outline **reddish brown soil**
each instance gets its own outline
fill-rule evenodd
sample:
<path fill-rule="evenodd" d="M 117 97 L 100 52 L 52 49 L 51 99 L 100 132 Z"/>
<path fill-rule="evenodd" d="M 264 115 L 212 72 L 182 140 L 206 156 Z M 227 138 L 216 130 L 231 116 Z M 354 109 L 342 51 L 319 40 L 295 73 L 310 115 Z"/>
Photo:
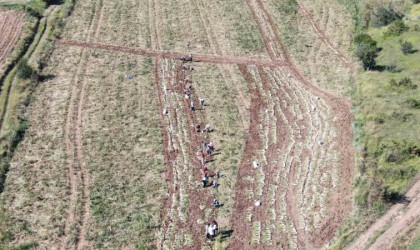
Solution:
<path fill-rule="evenodd" d="M 238 168 L 237 182 L 235 188 L 235 201 L 231 221 L 233 233 L 230 245 L 232 249 L 252 249 L 251 240 L 252 224 L 246 220 L 245 216 L 246 216 L 245 212 L 250 205 L 247 199 L 245 192 L 247 188 L 255 189 L 256 184 L 250 184 L 249 181 L 245 181 L 245 177 L 253 175 L 253 172 L 251 163 L 253 158 L 262 146 L 262 142 L 258 130 L 258 126 L 261 122 L 259 116 L 264 110 L 265 105 L 262 101 L 261 95 L 257 89 L 252 87 L 253 78 L 248 72 L 245 66 L 240 66 L 239 68 L 241 72 L 248 84 L 251 96 L 250 115 L 250 123 L 243 156 Z"/>
<path fill-rule="evenodd" d="M 318 231 L 312 234 L 310 241 L 316 246 L 321 246 L 330 240 L 334 235 L 338 227 L 343 221 L 351 210 L 351 182 L 353 174 L 354 160 L 352 144 L 352 131 L 351 126 L 352 116 L 350 112 L 350 105 L 349 101 L 326 92 L 310 83 L 300 72 L 292 62 L 287 52 L 282 44 L 275 24 L 261 0 L 256 0 L 256 5 L 251 4 L 251 0 L 248 0 L 248 4 L 251 8 L 253 15 L 259 26 L 266 45 L 266 50 L 272 59 L 278 58 L 272 48 L 272 43 L 278 43 L 277 47 L 281 49 L 281 56 L 287 64 L 291 72 L 299 81 L 310 89 L 314 93 L 321 97 L 326 99 L 333 110 L 333 112 L 336 116 L 335 126 L 338 130 L 340 161 L 341 171 L 339 175 L 340 179 L 340 184 L 338 189 L 331 197 L 329 207 L 329 218 Z M 298 231 L 298 242 L 300 245 L 309 239 L 303 239 L 303 234 Z M 289 193 L 288 202 L 288 207 L 293 209 L 293 198 Z M 266 31 L 265 26 L 270 26 L 269 30 L 275 30 L 274 37 Z M 290 218 L 294 218 L 295 211 L 288 209 Z M 259 11 L 265 14 L 263 19 L 255 14 Z M 260 8 L 258 11 L 256 8 Z"/>
<path fill-rule="evenodd" d="M 150 49 L 144 49 L 136 47 L 132 47 L 115 45 L 89 42 L 66 40 L 57 40 L 56 44 L 59 45 L 76 46 L 80 47 L 97 49 L 122 52 L 136 55 L 156 57 L 158 56 L 162 58 L 171 59 L 178 59 L 183 56 L 188 56 L 189 52 L 177 52 L 161 51 Z M 193 54 L 193 62 L 209 63 L 216 64 L 242 64 L 264 66 L 272 67 L 287 66 L 288 64 L 284 62 L 280 61 L 250 59 L 246 57 L 228 56 L 205 55 L 197 54 Z"/>

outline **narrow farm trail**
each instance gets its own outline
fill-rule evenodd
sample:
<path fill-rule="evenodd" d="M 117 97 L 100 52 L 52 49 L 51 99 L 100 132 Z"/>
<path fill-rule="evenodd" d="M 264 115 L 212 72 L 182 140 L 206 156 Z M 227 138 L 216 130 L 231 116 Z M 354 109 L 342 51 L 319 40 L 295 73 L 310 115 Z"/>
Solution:
<path fill-rule="evenodd" d="M 352 244 L 347 249 L 386 249 L 392 246 L 393 241 L 407 228 L 419 221 L 420 217 L 420 181 L 417 181 L 406 194 L 406 198 L 408 202 L 393 205 L 389 210 L 372 225 Z M 380 233 L 379 237 L 376 236 Z"/>
<path fill-rule="evenodd" d="M 296 3 L 297 3 L 299 8 L 311 24 L 311 26 L 322 41 L 333 53 L 337 55 L 342 62 L 348 67 L 353 68 L 354 66 L 346 56 L 338 49 L 333 45 L 330 39 L 314 20 L 314 19 L 312 15 L 308 10 L 302 3 L 302 2 L 297 0 Z"/>
<path fill-rule="evenodd" d="M 80 41 L 70 40 L 57 40 L 55 45 L 62 46 L 73 46 L 87 48 L 98 49 L 112 51 L 117 51 L 130 54 L 153 57 L 160 57 L 166 59 L 173 59 L 178 60 L 182 56 L 188 55 L 188 52 L 178 52 L 166 51 L 151 49 L 147 49 L 136 47 L 123 46 L 119 45 Z M 193 54 L 193 62 L 209 63 L 214 64 L 239 64 L 254 65 L 272 67 L 279 67 L 288 66 L 288 64 L 284 62 L 280 61 L 264 60 L 252 59 L 247 57 L 231 56 L 205 55 L 203 54 Z"/>
<path fill-rule="evenodd" d="M 77 68 L 72 79 L 73 84 L 70 93 L 64 136 L 65 136 L 65 143 L 66 153 L 68 157 L 68 165 L 69 187 L 70 191 L 69 200 L 69 207 L 64 230 L 64 236 L 61 248 L 75 247 L 82 250 L 88 244 L 86 239 L 87 229 L 87 224 L 90 214 L 90 191 L 89 187 L 90 183 L 90 175 L 84 158 L 82 137 L 83 125 L 83 107 L 85 96 L 85 86 L 86 82 L 84 78 L 89 61 L 90 53 L 88 50 L 83 48 L 81 52 Z M 101 19 L 98 16 L 98 9 L 101 8 L 102 1 L 95 1 L 94 17 L 91 21 L 89 28 L 84 34 L 86 40 L 96 40 L 99 34 L 97 31 L 99 28 Z M 72 241 L 71 237 L 75 237 Z"/>
<path fill-rule="evenodd" d="M 286 61 L 287 59 L 284 48 L 280 41 L 281 41 L 279 33 L 275 26 L 271 16 L 264 7 L 264 6 L 261 0 L 247 0 L 247 3 L 254 18 L 258 25 L 259 29 L 264 41 L 266 51 L 270 57 L 274 61 Z"/>
<path fill-rule="evenodd" d="M 4 10 L 0 8 L 0 35 L 1 33 L 0 40 L 0 71 L 4 67 L 6 57 L 8 56 L 12 49 L 15 45 L 22 31 L 22 28 L 25 14 L 21 13 L 18 13 L 14 11 L 10 11 Z"/>

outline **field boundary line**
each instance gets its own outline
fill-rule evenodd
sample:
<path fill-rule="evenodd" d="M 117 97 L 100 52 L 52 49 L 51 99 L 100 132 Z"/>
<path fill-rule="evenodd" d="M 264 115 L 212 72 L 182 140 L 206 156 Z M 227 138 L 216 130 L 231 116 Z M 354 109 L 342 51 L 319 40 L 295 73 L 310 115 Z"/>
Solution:
<path fill-rule="evenodd" d="M 154 57 L 160 57 L 166 59 L 180 59 L 180 57 L 188 55 L 188 52 L 161 51 L 159 50 L 148 49 L 137 47 L 123 46 L 119 45 L 90 42 L 71 40 L 65 40 L 61 39 L 56 41 L 56 45 L 61 46 L 73 46 L 87 48 L 121 52 L 131 54 L 143 56 Z M 201 54 L 193 54 L 193 62 L 197 62 L 215 64 L 237 64 L 254 65 L 270 67 L 280 67 L 289 66 L 289 63 L 284 61 L 274 60 L 269 60 L 251 59 L 247 57 L 233 56 L 207 55 Z"/>

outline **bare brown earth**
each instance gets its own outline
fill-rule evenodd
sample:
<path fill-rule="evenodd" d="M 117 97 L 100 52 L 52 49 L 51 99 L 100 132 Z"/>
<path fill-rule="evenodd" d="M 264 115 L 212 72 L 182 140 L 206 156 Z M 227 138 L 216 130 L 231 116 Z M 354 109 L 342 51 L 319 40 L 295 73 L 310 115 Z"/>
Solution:
<path fill-rule="evenodd" d="M 24 13 L 19 13 L 15 11 L 10 11 L 0 8 L 0 35 L 1 33 L 0 40 L 0 72 L 2 72 L 6 63 L 7 59 L 16 43 L 22 31 L 22 27 L 24 22 Z"/>

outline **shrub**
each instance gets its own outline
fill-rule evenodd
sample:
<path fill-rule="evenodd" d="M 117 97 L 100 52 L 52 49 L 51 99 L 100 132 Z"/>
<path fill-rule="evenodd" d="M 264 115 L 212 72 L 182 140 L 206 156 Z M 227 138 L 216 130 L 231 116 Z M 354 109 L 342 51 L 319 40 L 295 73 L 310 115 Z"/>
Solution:
<path fill-rule="evenodd" d="M 405 102 L 410 108 L 419 109 L 420 109 L 420 100 L 416 100 L 416 99 L 411 98 L 405 101 Z"/>
<path fill-rule="evenodd" d="M 391 79 L 390 81 L 390 85 L 393 87 L 405 87 L 411 89 L 416 89 L 417 87 L 417 85 L 412 82 L 411 78 L 407 77 L 405 77 L 398 81 L 398 83 L 395 79 Z"/>
<path fill-rule="evenodd" d="M 404 23 L 402 20 L 396 20 L 395 22 L 390 25 L 385 33 L 385 36 L 398 36 L 402 34 L 404 32 L 408 30 L 408 28 Z"/>
<path fill-rule="evenodd" d="M 32 75 L 34 72 L 32 68 L 28 65 L 28 61 L 26 59 L 21 59 L 17 65 L 17 74 L 19 78 L 24 79 L 29 79 Z"/>
<path fill-rule="evenodd" d="M 30 0 L 25 6 L 24 8 L 27 13 L 33 16 L 39 17 L 42 16 L 42 15 L 44 11 L 47 6 L 47 4 L 45 1 L 39 0 Z"/>
<path fill-rule="evenodd" d="M 377 48 L 366 44 L 360 44 L 356 49 L 356 55 L 362 62 L 365 69 L 368 69 L 374 67 L 376 64 L 376 60 L 375 60 L 377 56 Z"/>
<path fill-rule="evenodd" d="M 388 25 L 392 23 L 397 20 L 401 20 L 403 16 L 402 14 L 397 11 L 396 11 L 390 6 L 386 7 L 382 6 L 379 6 L 373 13 L 373 25 L 376 27 L 380 27 Z"/>
<path fill-rule="evenodd" d="M 367 34 L 360 34 L 355 37 L 353 41 L 356 46 L 356 50 L 355 53 L 357 57 L 361 60 L 365 69 L 368 69 L 373 67 L 377 64 L 375 60 L 378 54 L 377 42 L 376 41 L 372 39 L 372 37 Z"/>
<path fill-rule="evenodd" d="M 404 55 L 410 54 L 414 52 L 412 43 L 406 41 L 402 43 L 401 44 L 401 50 Z"/>
<path fill-rule="evenodd" d="M 364 44 L 365 44 L 377 47 L 377 43 L 370 35 L 363 33 L 358 35 L 353 39 L 353 43 L 357 45 Z"/>

